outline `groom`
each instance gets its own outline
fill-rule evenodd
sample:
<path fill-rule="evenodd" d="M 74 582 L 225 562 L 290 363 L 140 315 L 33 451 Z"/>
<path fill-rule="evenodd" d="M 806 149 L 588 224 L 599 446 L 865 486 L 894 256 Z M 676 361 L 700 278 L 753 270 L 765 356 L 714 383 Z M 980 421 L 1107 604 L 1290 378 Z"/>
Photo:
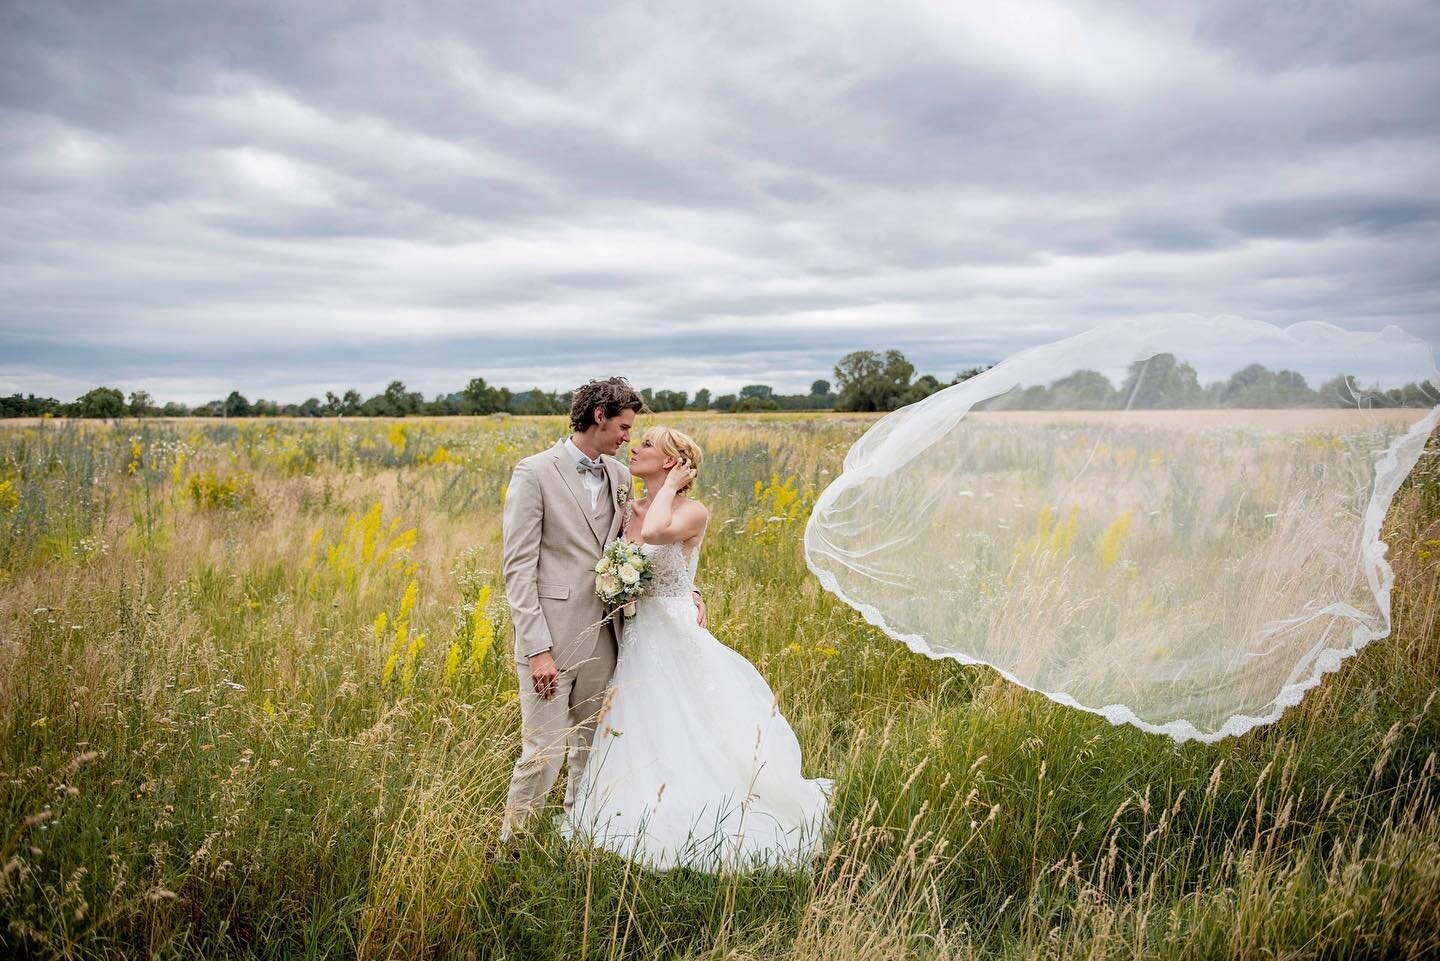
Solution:
<path fill-rule="evenodd" d="M 604 695 L 613 674 L 618 652 L 618 629 L 612 622 L 596 626 L 607 614 L 594 589 L 594 566 L 605 544 L 619 536 L 626 501 L 633 491 L 630 471 L 612 456 L 628 438 L 636 416 L 644 407 L 643 400 L 621 376 L 589 382 L 573 392 L 570 437 L 517 463 L 507 490 L 503 514 L 503 573 L 515 631 L 515 657 L 520 693 L 522 750 L 512 774 L 499 841 L 507 842 L 537 813 L 555 782 L 568 746 L 569 770 L 564 807 L 567 816 L 573 808 Z M 704 624 L 704 605 L 696 591 L 697 620 Z"/>

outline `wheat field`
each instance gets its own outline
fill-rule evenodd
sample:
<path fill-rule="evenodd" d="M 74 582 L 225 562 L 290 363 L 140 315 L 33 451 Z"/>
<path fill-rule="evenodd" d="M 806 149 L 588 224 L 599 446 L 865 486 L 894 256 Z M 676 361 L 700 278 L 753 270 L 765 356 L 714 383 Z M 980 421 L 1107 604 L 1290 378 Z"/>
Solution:
<path fill-rule="evenodd" d="M 714 634 L 750 659 L 771 684 L 805 751 L 806 776 L 836 776 L 835 834 L 814 874 L 656 874 L 544 833 L 511 857 L 495 852 L 508 775 L 520 746 L 515 674 L 499 569 L 500 509 L 512 463 L 564 435 L 562 418 L 33 422 L 0 426 L 0 946 L 6 956 L 84 958 L 917 958 L 1426 957 L 1440 950 L 1440 444 L 1436 438 L 1394 500 L 1383 530 L 1395 576 L 1393 635 L 1370 645 L 1272 726 L 1214 744 L 1177 743 L 1052 703 L 981 668 L 919 657 L 882 635 L 817 585 L 800 552 L 808 509 L 871 419 L 859 415 L 664 415 L 640 421 L 678 423 L 707 450 L 698 492 L 713 514 L 699 568 Z"/>

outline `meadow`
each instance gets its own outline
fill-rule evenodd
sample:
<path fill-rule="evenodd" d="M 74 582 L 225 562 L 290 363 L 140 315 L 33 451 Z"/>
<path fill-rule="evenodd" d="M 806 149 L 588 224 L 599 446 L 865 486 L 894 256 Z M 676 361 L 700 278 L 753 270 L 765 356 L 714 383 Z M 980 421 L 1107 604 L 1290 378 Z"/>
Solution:
<path fill-rule="evenodd" d="M 1393 502 L 1382 531 L 1396 575 L 1392 636 L 1372 643 L 1273 725 L 1213 744 L 1178 743 L 1055 704 L 982 668 L 919 656 L 881 634 L 820 587 L 803 562 L 800 538 L 811 506 L 869 420 L 859 415 L 669 415 L 707 449 L 698 491 L 713 513 L 699 568 L 714 634 L 752 660 L 774 689 L 805 750 L 806 776 L 836 776 L 835 834 L 814 874 L 657 874 L 543 833 L 510 858 L 494 851 L 506 786 L 519 747 L 515 673 L 500 574 L 500 507 L 512 463 L 564 435 L 563 418 L 43 422 L 0 426 L 0 952 L 19 957 L 938 958 L 1426 957 L 1440 950 L 1440 442 L 1436 438 Z"/>

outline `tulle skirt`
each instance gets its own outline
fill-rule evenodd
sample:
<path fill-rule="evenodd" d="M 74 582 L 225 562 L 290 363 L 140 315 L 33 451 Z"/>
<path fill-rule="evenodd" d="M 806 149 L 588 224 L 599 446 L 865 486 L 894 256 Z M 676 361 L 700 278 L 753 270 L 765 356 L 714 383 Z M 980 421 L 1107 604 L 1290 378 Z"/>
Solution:
<path fill-rule="evenodd" d="M 693 601 L 688 596 L 642 598 L 634 617 L 625 621 L 609 708 L 598 724 L 573 811 L 561 820 L 561 834 L 604 847 L 658 871 L 682 866 L 710 872 L 772 868 L 808 868 L 829 835 L 833 778 L 803 778 L 800 746 L 769 687 L 751 663 L 696 624 Z"/>

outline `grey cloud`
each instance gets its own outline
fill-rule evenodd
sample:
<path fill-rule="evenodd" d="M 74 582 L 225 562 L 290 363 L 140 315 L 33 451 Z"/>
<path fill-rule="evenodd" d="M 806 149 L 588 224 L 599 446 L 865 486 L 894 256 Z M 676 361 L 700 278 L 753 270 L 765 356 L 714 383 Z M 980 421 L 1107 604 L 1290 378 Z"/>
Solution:
<path fill-rule="evenodd" d="M 1223 243 L 1223 234 L 1208 224 L 1198 220 L 1190 221 L 1158 217 L 1152 220 L 1139 220 L 1125 225 L 1115 233 L 1122 249 L 1143 249 L 1172 252 L 1201 251 L 1213 249 Z"/>
<path fill-rule="evenodd" d="M 1341 196 L 1291 198 L 1239 205 L 1228 212 L 1223 219 L 1225 225 L 1248 235 L 1278 237 L 1317 238 L 1340 229 L 1353 229 L 1380 234 L 1403 231 L 1440 222 L 1440 201 L 1419 197 Z"/>
<path fill-rule="evenodd" d="M 429 392 L 456 388 L 470 369 L 500 384 L 561 386 L 582 377 L 589 362 L 624 365 L 638 382 L 691 390 L 770 378 L 780 389 L 802 389 L 851 348 L 904 348 L 921 370 L 943 375 L 1116 316 L 1235 312 L 1284 324 L 1313 318 L 1365 329 L 1393 322 L 1440 341 L 1440 258 L 1431 239 L 1439 212 L 1440 114 L 1437 10 L 1419 3 L 1262 7 L 1250 4 L 1074 5 L 1063 50 L 1046 46 L 1040 24 L 1009 36 L 960 6 L 625 4 L 103 4 L 7 3 L 0 24 L 0 391 L 56 383 L 75 394 L 104 379 L 171 385 L 197 401 L 221 391 L 377 387 L 395 376 Z M 593 330 L 622 333 L 624 346 L 566 351 Z"/>
<path fill-rule="evenodd" d="M 1197 36 L 1227 48 L 1245 65 L 1268 71 L 1300 67 L 1337 65 L 1433 56 L 1440 43 L 1440 19 L 1433 4 L 1422 0 L 1410 0 L 1380 5 L 1333 0 L 1300 3 L 1258 4 L 1241 0 L 1226 0 L 1208 5 L 1195 27 Z"/>

